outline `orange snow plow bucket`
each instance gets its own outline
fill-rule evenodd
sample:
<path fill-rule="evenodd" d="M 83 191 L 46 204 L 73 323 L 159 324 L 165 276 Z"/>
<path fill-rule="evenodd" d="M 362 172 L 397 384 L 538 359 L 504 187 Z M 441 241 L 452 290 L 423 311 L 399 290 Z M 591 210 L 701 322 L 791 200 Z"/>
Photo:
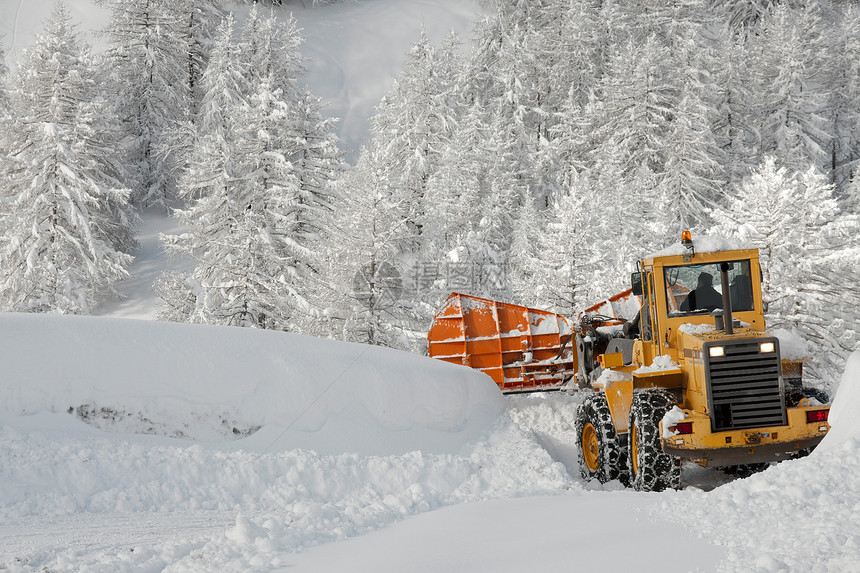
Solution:
<path fill-rule="evenodd" d="M 586 309 L 579 315 L 592 315 L 596 314 L 606 318 L 609 324 L 621 324 L 635 316 L 639 313 L 641 306 L 641 297 L 634 295 L 632 289 L 627 289 Z"/>
<path fill-rule="evenodd" d="M 504 392 L 521 392 L 558 389 L 574 374 L 576 359 L 571 328 L 566 319 L 558 314 L 456 293 L 452 293 L 435 316 L 428 333 L 429 353 L 431 357 L 472 367 L 488 374 Z"/>

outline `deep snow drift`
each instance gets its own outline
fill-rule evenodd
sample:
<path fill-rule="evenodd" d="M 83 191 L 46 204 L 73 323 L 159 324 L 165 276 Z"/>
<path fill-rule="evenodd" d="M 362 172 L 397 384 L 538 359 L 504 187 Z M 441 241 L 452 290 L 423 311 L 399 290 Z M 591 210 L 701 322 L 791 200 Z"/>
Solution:
<path fill-rule="evenodd" d="M 71 411 L 93 424 L 139 433 L 143 432 L 208 441 L 247 435 L 265 426 L 265 436 L 250 440 L 268 450 L 313 449 L 322 453 L 398 454 L 417 449 L 432 453 L 454 452 L 480 435 L 505 408 L 504 400 L 491 380 L 475 371 L 385 348 L 331 341 L 279 332 L 164 323 L 101 318 L 13 314 L 0 314 L 2 381 L 3 411 L 22 414 Z"/>
<path fill-rule="evenodd" d="M 860 479 L 860 428 L 853 413 L 860 409 L 860 351 L 852 357 L 838 393 L 832 418 L 834 431 L 811 457 L 774 466 L 760 474 L 706 491 L 696 487 L 660 494 L 635 494 L 616 484 L 583 483 L 577 476 L 573 421 L 580 396 L 556 393 L 503 398 L 489 379 L 470 370 L 405 353 L 271 332 L 115 319 L 3 314 L 0 318 L 3 401 L 0 411 L 0 571 L 330 571 L 397 571 L 552 570 L 567 566 L 619 571 L 635 563 L 640 571 L 860 571 Z M 688 483 L 720 484 L 719 478 L 703 480 L 687 467 Z M 626 551 L 615 550 L 622 537 Z"/>

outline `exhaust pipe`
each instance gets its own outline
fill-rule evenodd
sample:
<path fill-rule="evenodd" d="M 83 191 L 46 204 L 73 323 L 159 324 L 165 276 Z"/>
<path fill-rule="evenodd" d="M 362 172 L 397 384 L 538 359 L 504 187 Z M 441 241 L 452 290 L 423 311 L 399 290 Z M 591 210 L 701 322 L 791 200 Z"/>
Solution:
<path fill-rule="evenodd" d="M 730 263 L 724 262 L 720 264 L 720 272 L 722 289 L 723 315 L 724 329 L 727 335 L 733 335 L 733 317 L 732 313 L 729 277 L 728 273 L 731 267 Z"/>

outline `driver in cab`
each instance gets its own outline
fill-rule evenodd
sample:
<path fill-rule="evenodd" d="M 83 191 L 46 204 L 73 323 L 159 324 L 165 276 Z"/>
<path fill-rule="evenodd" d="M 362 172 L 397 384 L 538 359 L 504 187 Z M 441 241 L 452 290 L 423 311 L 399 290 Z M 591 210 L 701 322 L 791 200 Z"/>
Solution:
<path fill-rule="evenodd" d="M 722 307 L 722 295 L 713 288 L 713 279 L 712 275 L 706 272 L 702 272 L 698 277 L 697 286 L 687 297 L 682 303 L 680 307 L 681 311 L 688 312 L 705 309 L 709 311 Z"/>

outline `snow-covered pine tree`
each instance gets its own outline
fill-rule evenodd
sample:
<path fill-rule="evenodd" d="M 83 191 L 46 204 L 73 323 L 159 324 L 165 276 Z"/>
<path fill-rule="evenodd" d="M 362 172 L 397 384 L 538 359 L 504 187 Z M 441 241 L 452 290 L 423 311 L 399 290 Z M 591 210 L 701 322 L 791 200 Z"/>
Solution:
<path fill-rule="evenodd" d="M 336 338 L 357 342 L 406 349 L 418 347 L 414 326 L 416 322 L 416 307 L 408 291 L 413 287 L 408 280 L 409 269 L 403 268 L 402 254 L 412 242 L 414 236 L 408 222 L 415 219 L 408 214 L 416 205 L 408 203 L 406 195 L 393 188 L 397 183 L 387 178 L 389 173 L 380 163 L 380 155 L 367 147 L 362 151 L 358 164 L 341 178 L 336 185 L 337 195 L 334 240 L 329 246 L 329 255 L 326 270 L 327 283 L 331 286 L 328 296 L 330 334 Z"/>
<path fill-rule="evenodd" d="M 489 128 L 483 121 L 484 111 L 475 103 L 461 120 L 449 144 L 440 151 L 439 165 L 429 179 L 424 204 L 432 206 L 423 213 L 420 221 L 422 229 L 420 259 L 426 263 L 446 263 L 451 261 L 452 252 L 459 259 L 466 249 L 466 238 L 476 229 L 482 217 L 482 200 L 489 192 L 488 184 L 490 167 L 488 146 Z M 449 295 L 449 285 L 444 284 L 438 289 L 432 289 L 426 283 L 421 290 L 422 299 L 435 307 Z M 472 286 L 459 285 L 458 290 L 470 290 Z M 472 262 L 463 261 L 464 266 Z"/>
<path fill-rule="evenodd" d="M 193 149 L 189 159 L 189 165 L 179 183 L 179 196 L 188 203 L 200 197 L 225 194 L 231 176 L 228 165 L 233 153 L 236 125 L 246 100 L 248 90 L 239 55 L 240 51 L 234 40 L 234 20 L 232 14 L 225 18 L 219 26 L 214 40 L 209 63 L 201 80 L 204 96 L 194 123 L 196 135 Z"/>
<path fill-rule="evenodd" d="M 190 117 L 196 116 L 198 105 L 204 95 L 201 84 L 202 76 L 207 66 L 217 28 L 226 16 L 221 0 L 178 0 L 176 4 L 177 10 L 181 16 L 180 23 L 184 17 L 184 39 L 186 63 L 186 80 L 191 99 Z"/>
<path fill-rule="evenodd" d="M 857 328 L 858 312 L 856 308 L 857 274 L 860 269 L 860 227 L 856 216 L 842 214 L 835 198 L 834 186 L 818 167 L 811 167 L 795 176 L 800 201 L 797 207 L 794 230 L 796 237 L 794 252 L 800 259 L 793 304 L 784 322 L 804 337 L 816 351 L 807 371 L 809 375 L 827 385 L 841 377 L 847 357 L 860 346 L 860 333 Z"/>
<path fill-rule="evenodd" d="M 5 51 L 2 44 L 4 37 L 0 35 L 0 118 L 4 117 L 8 110 L 8 99 L 6 81 L 7 81 L 8 69 L 5 62 Z"/>
<path fill-rule="evenodd" d="M 338 154 L 329 122 L 322 119 L 317 100 L 296 88 L 301 71 L 295 19 L 279 24 L 274 16 L 262 19 L 252 10 L 238 51 L 231 46 L 232 23 L 229 19 L 222 25 L 204 81 L 208 95 L 201 108 L 197 145 L 182 188 L 184 195 L 197 200 L 177 215 L 189 225 L 189 233 L 165 238 L 170 249 L 193 256 L 198 266 L 188 277 L 170 277 L 160 284 L 161 295 L 169 303 L 165 318 L 298 331 L 321 310 L 314 298 L 320 290 L 318 242 L 328 205 L 325 187 L 338 165 Z"/>
<path fill-rule="evenodd" d="M 415 228 L 416 236 L 420 233 L 420 220 L 425 204 L 424 197 L 429 179 L 438 164 L 439 153 L 449 139 L 455 124 L 456 110 L 450 98 L 450 93 L 453 88 L 451 81 L 440 72 L 436 52 L 422 27 L 419 39 L 410 51 L 402 72 L 379 106 L 372 120 L 372 133 L 376 148 L 374 152 L 382 153 L 381 160 L 385 169 L 389 170 L 388 179 L 397 178 L 396 188 L 408 196 L 408 200 L 419 207 L 414 213 L 416 219 L 411 222 Z"/>
<path fill-rule="evenodd" d="M 711 131 L 712 120 L 715 115 L 700 91 L 694 88 L 694 81 L 685 82 L 681 91 L 680 100 L 676 106 L 669 139 L 676 144 L 665 153 L 664 173 L 659 184 L 661 196 L 665 197 L 664 205 L 673 206 L 668 232 L 679 236 L 681 231 L 689 229 L 708 229 L 713 208 L 724 201 L 723 191 L 724 181 L 722 156 Z"/>
<path fill-rule="evenodd" d="M 735 188 L 758 163 L 758 141 L 759 137 L 755 112 L 753 108 L 752 79 L 750 68 L 749 41 L 746 36 L 733 33 L 726 25 L 715 42 L 713 64 L 709 70 L 713 75 L 712 105 L 716 113 L 712 125 L 713 137 L 723 156 L 723 170 L 727 179 L 727 188 Z"/>
<path fill-rule="evenodd" d="M 780 4 L 780 0 L 708 0 L 709 7 L 719 20 L 726 23 L 730 28 L 733 34 L 747 34 L 768 16 L 774 6 Z"/>
<path fill-rule="evenodd" d="M 768 306 L 768 327 L 792 329 L 818 348 L 808 371 L 811 376 L 827 383 L 840 373 L 847 355 L 857 347 L 858 337 L 853 325 L 858 259 L 856 218 L 841 216 L 833 194 L 833 187 L 817 167 L 811 166 L 806 171 L 792 172 L 778 165 L 775 158 L 769 156 L 743 183 L 731 202 L 729 210 L 721 215 L 721 232 L 738 237 L 760 249 L 763 271 L 763 297 Z"/>
<path fill-rule="evenodd" d="M 579 312 L 606 296 L 613 287 L 602 278 L 610 272 L 596 269 L 606 269 L 606 262 L 600 249 L 607 248 L 609 237 L 601 237 L 592 224 L 595 205 L 590 203 L 591 185 L 583 176 L 574 175 L 566 187 L 554 194 L 548 208 L 536 216 L 530 216 L 527 211 L 518 221 L 511 256 L 514 268 L 525 265 L 529 271 L 524 281 L 522 274 L 514 274 L 514 290 L 517 300 L 529 305 L 549 309 L 574 319 Z"/>
<path fill-rule="evenodd" d="M 195 124 L 199 114 L 199 107 L 205 95 L 202 85 L 202 75 L 206 68 L 213 45 L 216 28 L 224 18 L 224 10 L 219 0 L 180 0 L 171 5 L 175 11 L 184 54 L 184 78 L 188 109 L 178 111 L 165 126 L 152 146 L 155 163 L 165 170 L 159 180 L 164 182 L 167 193 L 167 204 L 176 198 L 178 181 L 183 175 L 188 162 L 188 157 L 192 152 L 198 130 Z"/>
<path fill-rule="evenodd" d="M 233 178 L 233 159 L 235 144 L 235 124 L 241 117 L 246 101 L 247 89 L 239 55 L 239 47 L 234 38 L 235 23 L 232 14 L 224 19 L 216 32 L 209 62 L 200 82 L 204 95 L 195 122 L 196 135 L 188 166 L 179 182 L 178 194 L 188 207 L 175 213 L 180 219 L 185 218 L 192 222 L 192 232 L 202 236 L 193 240 L 191 235 L 162 238 L 173 244 L 174 252 L 190 253 L 194 257 L 205 257 L 207 244 L 217 239 L 224 231 L 217 224 L 223 224 L 222 217 L 232 220 L 235 209 L 231 209 Z M 209 276 L 195 276 L 200 267 L 190 274 L 169 273 L 157 279 L 153 287 L 163 302 L 158 316 L 163 320 L 209 322 L 212 302 L 204 287 L 212 284 L 206 281 L 218 270 L 208 270 Z"/>
<path fill-rule="evenodd" d="M 825 148 L 830 136 L 825 130 L 825 122 L 822 113 L 827 98 L 820 88 L 825 68 L 821 20 L 817 3 L 809 3 L 805 8 L 794 8 L 784 4 L 774 7 L 772 15 L 762 23 L 761 30 L 753 47 L 753 58 L 750 69 L 754 71 L 755 99 L 754 105 L 758 116 L 761 139 L 759 155 L 774 155 L 782 165 L 798 167 L 813 164 L 823 169 L 828 158 Z"/>
<path fill-rule="evenodd" d="M 487 166 L 483 192 L 479 198 L 478 216 L 471 234 L 466 239 L 466 247 L 470 260 L 482 274 L 481 295 L 493 298 L 510 298 L 511 286 L 508 276 L 512 269 L 511 252 L 515 230 L 522 206 L 528 201 L 535 201 L 529 187 L 529 179 L 522 173 L 528 160 L 524 158 L 523 139 L 516 137 L 517 128 L 508 124 L 503 114 L 496 114 L 489 128 L 488 140 L 481 146 Z"/>
<path fill-rule="evenodd" d="M 195 139 L 188 166 L 179 182 L 178 195 L 188 206 L 185 211 L 174 212 L 179 219 L 186 218 L 193 223 L 191 233 L 177 237 L 162 237 L 162 241 L 170 243 L 172 251 L 202 258 L 209 243 L 219 240 L 219 235 L 225 233 L 229 236 L 234 223 L 230 222 L 226 231 L 218 225 L 223 223 L 222 216 L 231 222 L 235 211 L 231 203 L 233 168 L 232 161 L 235 145 L 235 123 L 239 121 L 246 102 L 247 89 L 239 55 L 239 47 L 234 38 L 235 23 L 232 14 L 226 17 L 219 26 L 215 36 L 209 62 L 201 79 L 201 85 L 204 95 L 195 122 Z M 200 266 L 191 273 L 169 273 L 157 278 L 153 288 L 162 301 L 159 318 L 163 320 L 179 321 L 214 322 L 211 298 L 204 286 L 212 286 L 211 278 L 217 275 L 219 269 L 206 269 L 201 273 Z"/>
<path fill-rule="evenodd" d="M 831 135 L 827 147 L 832 182 L 836 184 L 837 195 L 843 199 L 846 195 L 846 188 L 860 156 L 860 39 L 855 31 L 860 27 L 860 9 L 854 4 L 834 5 L 836 33 L 827 35 L 828 43 L 828 101 L 824 110 L 828 125 L 827 130 Z"/>
<path fill-rule="evenodd" d="M 167 206 L 174 200 L 175 178 L 184 159 L 172 151 L 178 149 L 188 149 L 189 145 L 180 141 L 165 142 L 166 133 L 176 135 L 175 127 L 190 122 L 192 100 L 188 82 L 188 53 L 186 41 L 187 22 L 181 4 L 171 0 L 97 0 L 110 9 L 112 16 L 106 33 L 108 44 L 107 56 L 111 82 L 116 92 L 117 104 L 130 146 L 126 151 L 129 177 L 134 186 L 133 201 L 140 206 L 156 205 Z"/>
<path fill-rule="evenodd" d="M 126 275 L 132 256 L 126 252 L 134 246 L 131 227 L 134 218 L 127 201 L 129 192 L 121 187 L 111 145 L 113 123 L 107 106 L 100 100 L 87 48 L 79 40 L 66 5 L 60 1 L 54 9 L 35 45 L 26 52 L 13 79 L 14 87 L 10 103 L 15 123 L 3 135 L 8 156 L 0 158 L 0 176 L 6 183 L 3 190 L 2 251 L 0 258 L 0 305 L 4 310 L 71 313 L 87 313 Z"/>
<path fill-rule="evenodd" d="M 190 208 L 178 212 L 180 219 L 189 225 L 188 232 L 180 236 L 167 237 L 167 248 L 193 256 L 198 265 L 184 283 L 192 287 L 194 310 L 189 321 L 273 329 L 290 330 L 296 309 L 306 311 L 307 301 L 291 286 L 304 277 L 296 276 L 293 258 L 305 256 L 301 246 L 292 241 L 285 231 L 291 200 L 298 194 L 298 182 L 294 172 L 279 150 L 279 129 L 287 120 L 289 114 L 286 104 L 278 99 L 264 81 L 244 108 L 228 168 L 230 176 L 223 193 L 203 196 Z"/>
<path fill-rule="evenodd" d="M 607 71 L 585 112 L 586 143 L 591 147 L 581 150 L 587 162 L 585 169 L 591 173 L 590 180 L 600 192 L 609 194 L 602 201 L 613 201 L 616 208 L 602 211 L 597 216 L 624 222 L 619 227 L 631 245 L 648 248 L 664 242 L 673 220 L 677 220 L 677 204 L 666 204 L 658 187 L 666 168 L 665 161 L 676 148 L 672 139 L 674 111 L 679 100 L 679 87 L 664 67 L 671 61 L 671 54 L 655 34 L 642 43 L 625 42 L 610 59 Z M 609 173 L 616 175 L 615 181 L 606 178 Z"/>
<path fill-rule="evenodd" d="M 3 36 L 0 36 L 0 134 L 7 132 L 11 130 L 11 118 L 9 114 L 9 105 L 7 83 L 8 69 L 5 62 L 5 52 L 2 44 Z M 4 137 L 0 135 L 0 158 L 6 157 L 7 152 L 4 146 Z M 0 217 L 2 217 L 4 206 L 0 201 Z"/>
<path fill-rule="evenodd" d="M 679 236 L 682 230 L 708 227 L 710 223 L 710 211 L 722 201 L 725 178 L 723 167 L 726 162 L 713 133 L 712 127 L 719 114 L 714 105 L 714 94 L 719 90 L 709 70 L 716 66 L 711 51 L 706 48 L 698 19 L 701 15 L 700 0 L 687 0 L 668 7 L 662 6 L 656 11 L 668 44 L 671 60 L 665 72 L 669 82 L 677 86 L 676 101 L 671 106 L 671 130 L 668 139 L 673 144 L 664 151 L 665 160 L 659 184 L 661 195 L 667 199 L 666 204 L 673 206 L 674 219 L 669 222 L 669 236 Z"/>
<path fill-rule="evenodd" d="M 730 198 L 727 208 L 717 216 L 719 233 L 737 237 L 759 248 L 763 270 L 762 283 L 764 301 L 777 316 L 781 316 L 789 306 L 790 292 L 785 289 L 794 289 L 796 263 L 793 258 L 792 221 L 796 214 L 798 200 L 792 174 L 784 167 L 779 165 L 773 156 L 766 158 L 758 168 L 753 171 Z"/>
<path fill-rule="evenodd" d="M 241 57 L 247 82 L 252 90 L 263 81 L 269 81 L 272 91 L 281 91 L 281 98 L 288 102 L 296 101 L 301 90 L 297 80 L 305 74 L 303 61 L 299 49 L 303 42 L 295 18 L 289 17 L 280 22 L 272 10 L 266 17 L 254 6 L 243 26 L 240 39 Z"/>
<path fill-rule="evenodd" d="M 553 79 L 552 97 L 548 101 L 542 96 L 541 107 L 546 115 L 560 111 L 571 99 L 575 106 L 581 107 L 587 104 L 590 92 L 594 89 L 603 72 L 605 49 L 605 35 L 610 28 L 600 15 L 600 6 L 596 3 L 586 1 L 570 2 L 555 2 L 553 8 L 556 12 L 551 20 L 554 24 L 546 34 L 542 48 L 546 55 L 539 59 L 547 61 L 547 77 Z M 556 121 L 549 121 L 549 128 L 555 125 Z"/>

